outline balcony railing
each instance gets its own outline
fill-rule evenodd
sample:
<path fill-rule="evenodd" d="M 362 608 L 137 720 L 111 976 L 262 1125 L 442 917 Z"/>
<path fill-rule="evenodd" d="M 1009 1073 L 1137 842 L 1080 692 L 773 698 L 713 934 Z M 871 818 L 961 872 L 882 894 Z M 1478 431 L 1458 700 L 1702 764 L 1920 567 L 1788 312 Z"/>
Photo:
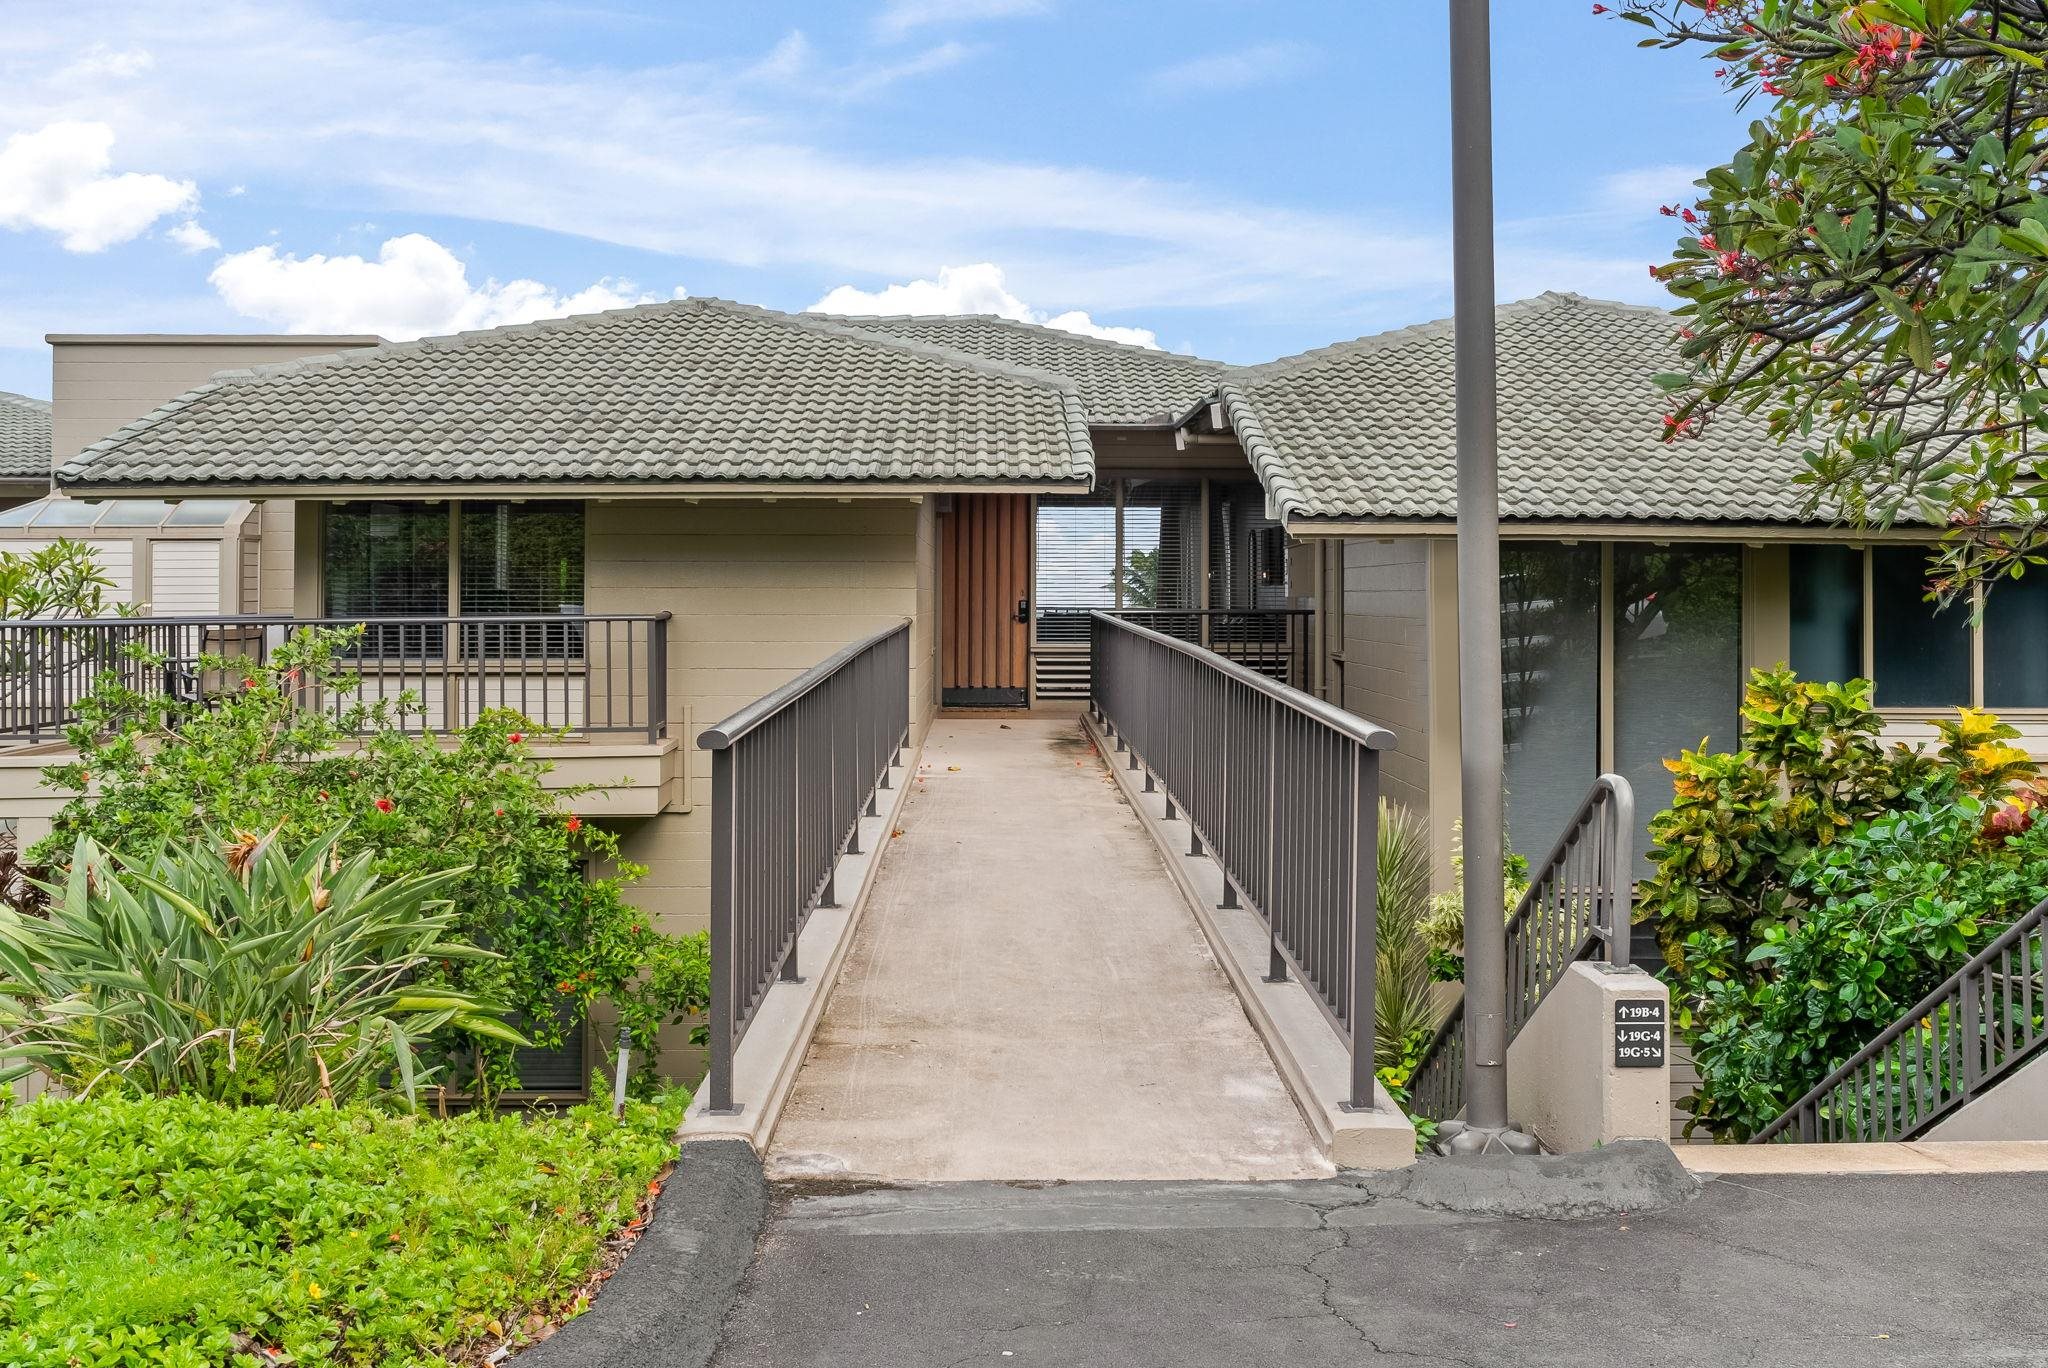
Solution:
<path fill-rule="evenodd" d="M 0 746 L 60 741 L 82 702 L 109 673 L 129 688 L 198 702 L 239 687 L 240 671 L 257 667 L 299 629 L 361 627 L 364 632 L 346 662 L 363 679 L 359 691 L 322 695 L 308 689 L 304 703 L 340 715 L 357 701 L 413 699 L 399 721 L 417 732 L 459 730 L 489 708 L 511 709 L 541 728 L 581 735 L 629 735 L 655 744 L 667 735 L 667 615 L 531 615 L 296 619 L 277 615 L 0 621 Z"/>

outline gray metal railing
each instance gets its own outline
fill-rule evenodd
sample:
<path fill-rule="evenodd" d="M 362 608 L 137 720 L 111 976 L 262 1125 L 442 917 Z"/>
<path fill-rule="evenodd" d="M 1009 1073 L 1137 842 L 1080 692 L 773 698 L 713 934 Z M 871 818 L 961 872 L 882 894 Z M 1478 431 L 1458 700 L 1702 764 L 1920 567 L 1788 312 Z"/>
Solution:
<path fill-rule="evenodd" d="M 1374 1003 L 1379 753 L 1395 743 L 1392 732 L 1200 647 L 1102 611 L 1091 617 L 1092 709 L 1134 770 L 1145 769 L 1147 790 L 1164 786 L 1169 821 L 1183 815 L 1191 827 L 1191 855 L 1211 852 L 1224 873 L 1226 908 L 1242 897 L 1269 927 L 1271 977 L 1298 977 L 1351 1047 L 1347 1108 L 1370 1109 L 1374 1094 Z"/>
<path fill-rule="evenodd" d="M 1506 923 L 1507 955 L 1506 1037 L 1511 1043 L 1573 963 L 1603 954 L 1608 963 L 1622 967 L 1629 963 L 1633 893 L 1634 802 L 1630 784 L 1618 774 L 1603 774 L 1597 779 L 1546 860 L 1534 869 L 1532 880 Z M 1461 996 L 1437 1030 L 1408 1081 L 1412 1112 L 1441 1121 L 1454 1118 L 1464 1107 L 1465 1003 Z M 1467 936 L 1473 934 L 1472 909 L 1487 890 L 1466 870 Z"/>
<path fill-rule="evenodd" d="M 1312 609 L 1218 609 L 1200 610 L 1117 609 L 1111 615 L 1203 647 L 1280 682 L 1302 690 L 1308 688 Z"/>
<path fill-rule="evenodd" d="M 2044 1022 L 2044 957 L 2048 957 L 2048 899 L 2016 921 L 1949 978 L 1752 1137 L 1751 1143 L 1802 1143 L 1912 1140 L 2037 1054 L 2048 1037 Z"/>
<path fill-rule="evenodd" d="M 697 745 L 712 752 L 711 970 L 708 1105 L 712 1113 L 734 1114 L 734 1053 L 774 982 L 798 980 L 798 935 L 815 908 L 835 905 L 834 870 L 842 854 L 859 853 L 859 819 L 872 815 L 909 734 L 909 624 L 907 620 L 850 645 L 700 734 Z"/>
<path fill-rule="evenodd" d="M 518 711 L 539 727 L 583 734 L 640 734 L 651 744 L 667 735 L 667 630 L 670 614 L 649 615 L 530 615 L 294 618 L 278 615 L 0 621 L 0 746 L 60 741 L 82 702 L 109 672 L 130 690 L 164 693 L 193 702 L 239 686 L 239 671 L 259 666 L 298 629 L 360 627 L 364 634 L 345 660 L 362 678 L 361 690 L 318 698 L 309 689 L 303 702 L 340 716 L 356 702 L 412 696 L 418 707 L 397 719 L 412 732 L 458 730 L 492 707 Z"/>

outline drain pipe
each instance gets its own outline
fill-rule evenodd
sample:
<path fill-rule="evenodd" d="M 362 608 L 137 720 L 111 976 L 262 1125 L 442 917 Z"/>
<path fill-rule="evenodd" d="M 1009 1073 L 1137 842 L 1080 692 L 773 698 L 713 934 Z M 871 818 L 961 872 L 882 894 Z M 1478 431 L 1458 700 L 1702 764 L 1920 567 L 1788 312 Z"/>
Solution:
<path fill-rule="evenodd" d="M 1457 477 L 1457 581 L 1461 744 L 1461 796 L 1466 908 L 1466 1122 L 1444 1126 L 1439 1144 L 1447 1153 L 1536 1152 L 1535 1139 L 1511 1128 L 1508 1119 L 1505 942 L 1499 898 L 1503 854 L 1504 736 L 1501 676 L 1496 331 L 1489 0 L 1449 0 L 1454 260 L 1455 413 Z"/>

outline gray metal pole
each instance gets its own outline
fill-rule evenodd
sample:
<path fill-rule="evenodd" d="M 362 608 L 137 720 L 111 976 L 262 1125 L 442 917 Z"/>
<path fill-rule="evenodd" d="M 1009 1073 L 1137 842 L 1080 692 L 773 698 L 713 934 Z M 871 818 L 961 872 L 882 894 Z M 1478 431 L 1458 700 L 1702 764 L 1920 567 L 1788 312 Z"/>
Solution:
<path fill-rule="evenodd" d="M 1447 1146 L 1457 1152 L 1533 1148 L 1533 1140 L 1508 1130 L 1505 951 L 1501 894 L 1504 731 L 1502 713 L 1500 619 L 1490 21 L 1488 0 L 1449 0 L 1453 163 L 1454 318 L 1462 833 L 1466 911 L 1466 1124 L 1449 1137 Z"/>

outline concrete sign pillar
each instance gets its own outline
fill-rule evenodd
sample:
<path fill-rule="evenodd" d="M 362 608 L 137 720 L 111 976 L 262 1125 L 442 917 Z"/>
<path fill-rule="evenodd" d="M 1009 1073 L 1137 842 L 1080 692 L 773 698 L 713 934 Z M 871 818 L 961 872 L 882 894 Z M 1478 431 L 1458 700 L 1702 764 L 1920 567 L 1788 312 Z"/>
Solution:
<path fill-rule="evenodd" d="M 1517 1036 L 1509 1051 L 1509 1100 L 1512 1113 L 1553 1153 L 1570 1153 L 1625 1138 L 1668 1140 L 1670 1132 L 1672 1028 L 1668 988 L 1644 970 L 1583 961 L 1572 965 Z"/>

